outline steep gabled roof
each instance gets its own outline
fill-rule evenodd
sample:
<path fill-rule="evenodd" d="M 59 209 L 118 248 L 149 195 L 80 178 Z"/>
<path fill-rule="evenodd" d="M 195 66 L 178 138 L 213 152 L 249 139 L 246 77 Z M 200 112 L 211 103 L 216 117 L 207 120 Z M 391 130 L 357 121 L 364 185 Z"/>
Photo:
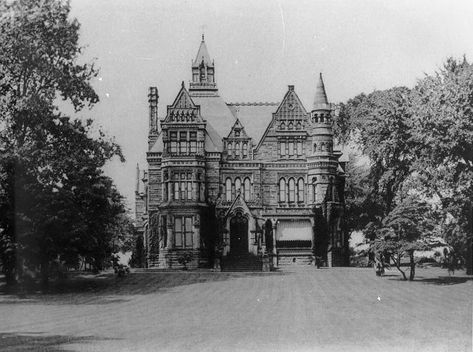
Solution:
<path fill-rule="evenodd" d="M 217 133 L 211 124 L 207 122 L 206 127 L 205 149 L 208 152 L 222 152 L 223 150 L 223 144 L 221 136 Z"/>
<path fill-rule="evenodd" d="M 226 103 L 232 112 L 240 121 L 244 128 L 248 136 L 252 138 L 255 145 L 259 142 L 265 130 L 272 119 L 272 114 L 277 110 L 278 103 L 266 103 L 268 102 L 260 103 Z"/>
<path fill-rule="evenodd" d="M 196 105 L 200 106 L 200 111 L 202 118 L 206 120 L 208 124 L 212 126 L 220 137 L 220 140 L 223 136 L 227 136 L 236 120 L 232 113 L 228 107 L 220 96 L 192 96 L 192 99 Z"/>

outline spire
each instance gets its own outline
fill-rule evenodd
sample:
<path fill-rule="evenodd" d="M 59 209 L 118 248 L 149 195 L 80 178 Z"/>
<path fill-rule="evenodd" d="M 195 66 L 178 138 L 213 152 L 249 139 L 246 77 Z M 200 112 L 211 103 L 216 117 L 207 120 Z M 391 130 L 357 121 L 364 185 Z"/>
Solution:
<path fill-rule="evenodd" d="M 217 96 L 217 87 L 215 81 L 215 68 L 214 63 L 211 59 L 206 46 L 204 34 L 202 34 L 202 40 L 197 54 L 195 58 L 192 63 L 192 80 L 189 86 L 189 93 L 192 95 L 196 94 L 200 96 L 206 95 L 211 96 Z"/>
<path fill-rule="evenodd" d="M 319 79 L 317 83 L 316 88 L 314 103 L 314 109 L 318 109 L 322 106 L 324 105 L 328 106 L 329 105 L 327 97 L 323 80 L 322 73 L 320 73 Z"/>
<path fill-rule="evenodd" d="M 194 61 L 193 62 L 192 66 L 194 67 L 198 67 L 202 62 L 203 61 L 205 65 L 209 66 L 213 66 L 213 63 L 208 52 L 208 50 L 205 43 L 204 34 L 202 34 L 202 39 L 198 52 Z"/>

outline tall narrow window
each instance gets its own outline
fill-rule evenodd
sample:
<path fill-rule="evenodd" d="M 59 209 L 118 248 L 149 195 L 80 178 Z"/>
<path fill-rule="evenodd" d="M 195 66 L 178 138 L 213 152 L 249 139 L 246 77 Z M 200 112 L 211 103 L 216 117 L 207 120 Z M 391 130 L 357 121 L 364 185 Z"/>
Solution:
<path fill-rule="evenodd" d="M 241 190 L 241 182 L 240 178 L 236 178 L 235 181 L 235 191 L 237 195 Z"/>
<path fill-rule="evenodd" d="M 250 199 L 251 185 L 250 180 L 247 176 L 244 181 L 244 197 L 245 201 L 249 201 Z"/>
<path fill-rule="evenodd" d="M 289 156 L 293 156 L 294 154 L 294 143 L 295 142 L 291 141 L 289 143 L 289 149 L 288 154 Z"/>
<path fill-rule="evenodd" d="M 297 186 L 298 194 L 298 202 L 304 202 L 304 182 L 303 178 L 299 178 L 298 183 L 298 188 Z"/>
<path fill-rule="evenodd" d="M 294 202 L 295 200 L 295 182 L 293 178 L 290 178 L 288 182 L 288 186 L 289 190 L 288 195 L 288 202 Z"/>
<path fill-rule="evenodd" d="M 197 132 L 193 131 L 194 132 L 190 132 L 190 137 L 189 135 L 190 143 L 190 153 L 196 153 L 197 151 Z"/>
<path fill-rule="evenodd" d="M 284 157 L 286 154 L 286 143 L 284 142 L 280 142 L 280 151 L 281 157 Z"/>
<path fill-rule="evenodd" d="M 298 141 L 297 144 L 297 155 L 300 156 L 303 154 L 302 151 L 302 141 Z"/>
<path fill-rule="evenodd" d="M 312 200 L 313 198 L 312 202 L 315 203 L 316 203 L 316 199 L 317 193 L 316 194 L 317 189 L 316 188 L 316 183 L 317 179 L 315 176 L 312 180 Z"/>
<path fill-rule="evenodd" d="M 187 184 L 187 198 L 188 200 L 192 200 L 192 182 L 188 181 Z"/>
<path fill-rule="evenodd" d="M 192 236 L 193 232 L 192 217 L 185 217 L 185 221 L 184 238 L 184 246 L 188 248 L 191 247 L 192 247 Z"/>
<path fill-rule="evenodd" d="M 233 157 L 233 143 L 231 142 L 229 142 L 227 146 L 228 151 L 228 155 L 231 157 Z"/>
<path fill-rule="evenodd" d="M 239 158 L 240 154 L 240 145 L 237 141 L 235 144 L 235 157 L 238 158 Z"/>
<path fill-rule="evenodd" d="M 177 153 L 177 132 L 175 131 L 171 131 L 170 134 L 170 152 L 173 153 Z"/>
<path fill-rule="evenodd" d="M 174 242 L 176 247 L 181 247 L 183 246 L 182 235 L 182 218 L 180 217 L 175 217 L 174 221 L 175 221 L 174 225 L 174 230 L 175 242 Z"/>
<path fill-rule="evenodd" d="M 175 200 L 179 200 L 179 182 L 174 182 L 174 198 Z"/>
<path fill-rule="evenodd" d="M 182 130 L 179 134 L 179 144 L 180 148 L 179 153 L 182 154 L 186 154 L 187 152 L 187 132 L 183 131 Z"/>
<path fill-rule="evenodd" d="M 281 178 L 279 182 L 279 201 L 281 202 L 285 202 L 286 200 L 286 182 L 284 178 Z"/>
<path fill-rule="evenodd" d="M 248 153 L 247 148 L 248 150 L 248 145 L 245 141 L 245 143 L 243 143 L 243 158 L 247 158 Z"/>
<path fill-rule="evenodd" d="M 200 191 L 200 200 L 203 201 L 205 200 L 205 183 L 203 182 L 201 182 Z"/>
<path fill-rule="evenodd" d="M 225 182 L 225 189 L 226 201 L 231 201 L 232 199 L 232 183 L 230 178 L 227 178 Z"/>

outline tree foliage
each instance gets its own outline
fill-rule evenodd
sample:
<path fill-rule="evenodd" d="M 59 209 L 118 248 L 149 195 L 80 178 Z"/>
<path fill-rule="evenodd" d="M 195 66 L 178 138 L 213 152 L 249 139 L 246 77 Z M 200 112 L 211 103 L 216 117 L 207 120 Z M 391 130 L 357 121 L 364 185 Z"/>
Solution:
<path fill-rule="evenodd" d="M 93 65 L 77 63 L 83 48 L 78 46 L 79 22 L 69 19 L 69 3 L 57 0 L 32 1 L 19 0 L 0 3 L 0 117 L 3 128 L 0 134 L 0 208 L 2 215 L 0 222 L 0 256 L 7 279 L 11 281 L 21 275 L 24 267 L 32 271 L 41 270 L 43 280 L 47 281 L 51 262 L 61 260 L 72 265 L 80 257 L 87 258 L 98 270 L 111 250 L 111 242 L 116 226 L 125 210 L 120 195 L 110 178 L 103 175 L 102 168 L 107 160 L 115 156 L 123 158 L 120 147 L 106 138 L 104 132 L 95 130 L 91 120 L 72 119 L 60 113 L 54 101 L 59 97 L 70 102 L 76 111 L 98 102 L 98 97 L 91 85 L 91 80 L 97 73 Z"/>
<path fill-rule="evenodd" d="M 360 177 L 349 173 L 347 183 L 368 184 L 368 190 L 353 197 L 347 194 L 347 204 L 352 203 L 353 207 L 346 207 L 354 218 L 357 214 L 364 214 L 368 217 L 362 221 L 367 236 L 384 238 L 380 229 L 392 228 L 385 223 L 395 215 L 403 217 L 407 225 L 410 214 L 404 210 L 403 196 L 415 194 L 421 198 L 430 200 L 432 205 L 438 203 L 441 211 L 435 220 L 442 229 L 442 235 L 461 255 L 465 255 L 466 244 L 471 235 L 469 228 L 472 214 L 473 176 L 473 67 L 466 59 L 458 60 L 449 58 L 439 71 L 420 80 L 413 89 L 399 87 L 360 95 L 341 105 L 334 125 L 338 139 L 343 143 L 355 143 L 369 160 L 369 172 L 363 176 L 364 180 L 349 181 L 351 177 Z M 407 242 L 415 247 L 416 240 L 407 239 L 400 241 L 399 250 L 409 252 Z M 381 243 L 391 249 L 395 240 Z"/>

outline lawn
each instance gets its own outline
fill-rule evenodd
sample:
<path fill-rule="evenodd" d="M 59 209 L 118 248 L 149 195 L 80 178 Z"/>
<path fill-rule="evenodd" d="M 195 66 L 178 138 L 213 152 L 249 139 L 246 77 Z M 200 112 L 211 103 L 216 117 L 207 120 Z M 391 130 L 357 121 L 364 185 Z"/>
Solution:
<path fill-rule="evenodd" d="M 0 294 L 0 351 L 290 351 L 472 351 L 472 307 L 473 279 L 460 272 L 450 279 L 445 271 L 437 268 L 418 269 L 417 281 L 404 283 L 396 272 L 388 272 L 386 277 L 376 277 L 371 269 L 351 268 L 316 269 L 312 267 L 304 267 L 297 270 L 274 273 L 150 272 L 135 272 L 122 279 L 117 279 L 111 274 L 75 278 L 60 292 L 45 295 L 31 294 L 21 298 L 5 294 Z"/>

